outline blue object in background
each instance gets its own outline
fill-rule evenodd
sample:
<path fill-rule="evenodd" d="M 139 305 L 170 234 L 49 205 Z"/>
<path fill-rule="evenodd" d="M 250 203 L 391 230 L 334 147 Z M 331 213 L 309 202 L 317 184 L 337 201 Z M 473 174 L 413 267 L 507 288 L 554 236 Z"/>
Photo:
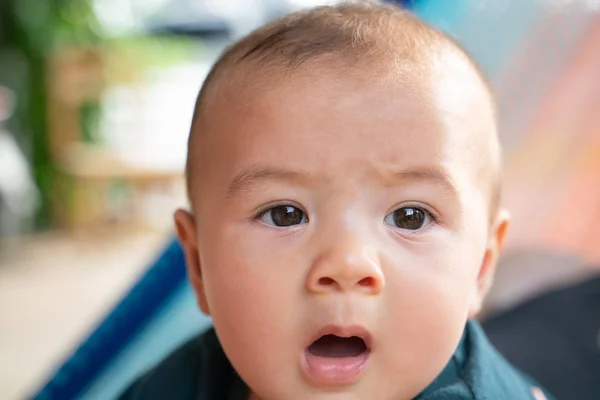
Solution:
<path fill-rule="evenodd" d="M 147 269 L 143 276 L 99 326 L 62 366 L 44 387 L 33 398 L 41 400 L 64 400 L 77 398 L 88 399 L 110 399 L 118 395 L 129 382 L 160 359 L 173 348 L 208 325 L 210 320 L 201 314 L 196 305 L 193 293 L 187 282 L 183 252 L 176 240 L 171 240 L 156 262 Z"/>
<path fill-rule="evenodd" d="M 117 354 L 84 391 L 81 399 L 112 399 L 122 392 L 133 380 L 149 368 L 156 364 L 175 348 L 210 325 L 212 321 L 200 312 L 197 305 L 194 292 L 187 283 L 179 286 L 151 320 L 121 352 Z"/>

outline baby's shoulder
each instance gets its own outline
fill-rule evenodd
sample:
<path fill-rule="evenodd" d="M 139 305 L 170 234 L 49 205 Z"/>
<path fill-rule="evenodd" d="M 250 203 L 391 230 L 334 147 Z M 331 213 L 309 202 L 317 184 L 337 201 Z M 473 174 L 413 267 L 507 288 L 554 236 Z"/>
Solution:
<path fill-rule="evenodd" d="M 473 399 L 478 400 L 502 398 L 508 398 L 516 400 L 550 400 L 550 396 L 546 395 L 531 378 L 516 368 L 503 357 L 490 342 L 480 325 L 474 321 L 470 321 L 467 327 L 467 346 L 465 350 L 464 367 L 461 372 L 461 378 L 467 385 L 473 395 Z"/>
<path fill-rule="evenodd" d="M 550 397 L 545 394 L 532 379 L 515 368 L 494 348 L 477 322 L 471 320 L 467 325 L 464 336 L 449 364 L 432 385 L 415 400 L 485 400 L 500 399 L 523 400 L 550 400 Z"/>
<path fill-rule="evenodd" d="M 166 399 L 179 400 L 192 400 L 225 399 L 230 396 L 226 393 L 232 385 L 236 379 L 236 375 L 229 363 L 220 346 L 213 329 L 206 332 L 190 340 L 170 354 L 157 365 L 140 377 L 120 396 L 118 400 L 162 400 Z"/>

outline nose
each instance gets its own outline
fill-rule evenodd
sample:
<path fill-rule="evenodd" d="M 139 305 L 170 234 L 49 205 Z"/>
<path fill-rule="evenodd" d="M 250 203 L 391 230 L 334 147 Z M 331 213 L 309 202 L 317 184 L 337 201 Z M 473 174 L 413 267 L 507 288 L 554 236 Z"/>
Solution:
<path fill-rule="evenodd" d="M 357 237 L 338 238 L 335 243 L 327 248 L 316 257 L 313 262 L 307 278 L 307 288 L 310 293 L 320 294 L 338 292 L 358 292 L 369 295 L 379 294 L 385 286 L 385 281 L 376 250 Z"/>

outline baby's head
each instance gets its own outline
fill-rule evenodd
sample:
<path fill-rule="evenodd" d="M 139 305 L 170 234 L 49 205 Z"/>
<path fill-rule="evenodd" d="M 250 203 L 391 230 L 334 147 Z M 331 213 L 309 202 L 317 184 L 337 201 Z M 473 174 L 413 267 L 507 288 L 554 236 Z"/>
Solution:
<path fill-rule="evenodd" d="M 213 317 L 215 329 L 229 360 L 257 397 L 265 400 L 322 399 L 410 399 L 424 389 L 443 370 L 459 342 L 467 319 L 476 315 L 489 286 L 507 222 L 498 205 L 500 158 L 493 101 L 484 78 L 467 54 L 454 41 L 405 12 L 388 5 L 345 5 L 319 8 L 285 17 L 250 34 L 228 50 L 212 70 L 200 93 L 190 136 L 187 175 L 192 212 L 178 211 L 175 218 L 179 236 L 184 247 L 190 275 L 201 309 Z"/>

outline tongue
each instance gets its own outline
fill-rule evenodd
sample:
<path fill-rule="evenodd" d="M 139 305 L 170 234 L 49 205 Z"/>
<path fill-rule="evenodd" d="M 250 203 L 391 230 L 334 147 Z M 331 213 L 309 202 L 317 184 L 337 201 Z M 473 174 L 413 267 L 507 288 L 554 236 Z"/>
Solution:
<path fill-rule="evenodd" d="M 349 357 L 356 357 L 366 351 L 366 346 L 362 338 L 356 337 L 344 338 L 333 335 L 325 335 L 313 343 L 308 349 L 311 354 L 322 357 L 338 358 Z"/>

